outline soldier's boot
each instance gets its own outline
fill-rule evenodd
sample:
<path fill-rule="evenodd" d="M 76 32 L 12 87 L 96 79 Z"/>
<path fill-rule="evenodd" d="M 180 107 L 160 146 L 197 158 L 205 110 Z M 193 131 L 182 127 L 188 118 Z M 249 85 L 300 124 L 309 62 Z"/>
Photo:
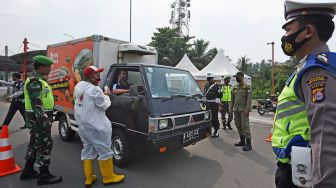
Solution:
<path fill-rule="evenodd" d="M 222 121 L 224 131 L 225 129 L 226 131 L 226 126 L 227 126 L 225 121 Z"/>
<path fill-rule="evenodd" d="M 62 178 L 61 176 L 57 176 L 53 175 L 49 172 L 49 166 L 41 166 L 40 169 L 40 176 L 37 181 L 37 185 L 38 185 L 55 184 L 61 182 L 62 182 Z"/>
<path fill-rule="evenodd" d="M 246 139 L 246 144 L 242 149 L 243 151 L 247 151 L 252 150 L 251 141 L 251 139 Z"/>
<path fill-rule="evenodd" d="M 20 178 L 22 180 L 34 179 L 38 178 L 40 174 L 36 171 L 34 170 L 34 166 L 35 160 L 27 160 L 25 164 L 25 166 L 21 173 Z"/>
<path fill-rule="evenodd" d="M 218 128 L 217 131 L 216 129 L 211 137 L 213 138 L 215 138 L 219 137 L 219 135 Z"/>
<path fill-rule="evenodd" d="M 234 144 L 236 146 L 245 146 L 245 138 L 244 137 L 240 137 L 240 141 L 239 142 Z"/>
<path fill-rule="evenodd" d="M 229 130 L 233 130 L 232 129 L 230 122 L 229 122 L 225 125 L 227 126 Z"/>
<path fill-rule="evenodd" d="M 123 175 L 119 175 L 114 173 L 113 168 L 113 162 L 111 157 L 110 159 L 104 160 L 98 160 L 100 171 L 103 178 L 103 181 L 104 185 L 112 184 L 116 184 L 122 182 L 125 178 L 125 176 Z"/>
<path fill-rule="evenodd" d="M 85 160 L 83 161 L 83 165 L 85 180 L 85 185 L 86 187 L 90 187 L 96 180 L 97 179 L 96 175 L 93 174 L 93 160 Z"/>

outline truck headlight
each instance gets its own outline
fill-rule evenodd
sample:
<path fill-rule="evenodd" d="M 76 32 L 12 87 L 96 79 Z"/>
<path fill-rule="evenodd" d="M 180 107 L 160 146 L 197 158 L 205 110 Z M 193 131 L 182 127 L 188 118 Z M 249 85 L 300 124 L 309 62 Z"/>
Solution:
<path fill-rule="evenodd" d="M 159 120 L 159 130 L 160 130 L 168 128 L 168 123 L 169 123 L 167 119 L 163 119 Z"/>
<path fill-rule="evenodd" d="M 207 110 L 204 114 L 204 116 L 205 120 L 209 120 L 210 118 L 210 112 L 208 111 Z"/>

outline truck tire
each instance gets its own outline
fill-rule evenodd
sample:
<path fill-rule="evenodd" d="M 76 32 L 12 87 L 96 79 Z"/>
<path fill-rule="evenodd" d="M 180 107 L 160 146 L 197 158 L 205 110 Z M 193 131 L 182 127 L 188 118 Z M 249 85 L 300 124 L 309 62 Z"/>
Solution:
<path fill-rule="evenodd" d="M 70 129 L 70 125 L 68 123 L 67 119 L 65 115 L 61 115 L 59 119 L 59 126 L 58 124 L 59 134 L 60 136 L 63 141 L 71 141 L 74 137 L 76 132 Z"/>
<path fill-rule="evenodd" d="M 130 164 L 132 157 L 132 153 L 130 149 L 129 148 L 127 137 L 121 129 L 114 129 L 112 133 L 112 150 L 114 154 L 113 155 L 113 161 L 115 165 L 122 168 L 125 167 Z"/>

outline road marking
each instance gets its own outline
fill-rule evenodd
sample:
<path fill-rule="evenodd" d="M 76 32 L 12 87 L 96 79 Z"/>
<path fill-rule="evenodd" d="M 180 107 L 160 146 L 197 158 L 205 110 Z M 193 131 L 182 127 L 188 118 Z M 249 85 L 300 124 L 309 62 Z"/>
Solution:
<path fill-rule="evenodd" d="M 258 122 L 262 122 L 267 123 L 271 125 L 273 124 L 273 121 L 269 120 L 265 120 L 253 118 L 248 118 L 251 120 L 249 121 Z"/>

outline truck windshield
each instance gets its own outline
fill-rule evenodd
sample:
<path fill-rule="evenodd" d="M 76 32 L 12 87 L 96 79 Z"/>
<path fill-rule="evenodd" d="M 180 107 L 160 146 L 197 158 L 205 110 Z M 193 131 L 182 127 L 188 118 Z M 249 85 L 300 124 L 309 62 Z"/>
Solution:
<path fill-rule="evenodd" d="M 199 87 L 189 72 L 181 70 L 167 68 L 157 67 L 146 67 L 146 73 L 148 80 L 151 94 L 153 98 L 170 98 L 175 96 L 184 97 L 202 96 L 203 95 Z"/>

